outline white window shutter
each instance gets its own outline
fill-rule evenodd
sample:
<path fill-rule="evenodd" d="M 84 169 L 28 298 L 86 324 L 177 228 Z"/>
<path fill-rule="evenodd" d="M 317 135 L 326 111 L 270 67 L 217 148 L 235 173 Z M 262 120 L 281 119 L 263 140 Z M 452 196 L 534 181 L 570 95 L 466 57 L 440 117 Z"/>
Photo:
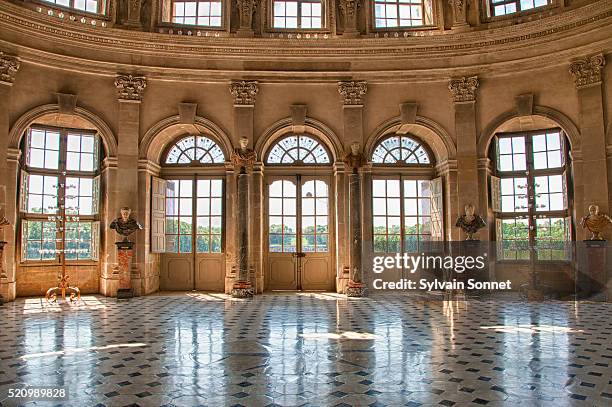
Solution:
<path fill-rule="evenodd" d="M 99 260 L 100 256 L 99 254 L 100 250 L 100 222 L 95 220 L 92 224 L 92 260 L 97 261 Z"/>
<path fill-rule="evenodd" d="M 93 188 L 92 195 L 92 213 L 93 215 L 97 215 L 99 214 L 100 204 L 100 184 L 101 176 L 97 176 L 93 179 L 92 186 L 92 190 Z"/>
<path fill-rule="evenodd" d="M 20 212 L 27 213 L 28 209 L 29 183 L 29 173 L 24 170 L 21 170 L 20 190 L 19 205 Z"/>
<path fill-rule="evenodd" d="M 164 253 L 166 245 L 165 238 L 165 220 L 166 216 L 165 209 L 165 198 L 167 181 L 163 179 L 155 177 L 152 177 L 151 198 L 151 251 L 154 253 Z"/>
<path fill-rule="evenodd" d="M 444 224 L 443 219 L 444 215 L 442 178 L 440 177 L 431 180 L 431 226 L 432 240 L 437 241 L 444 241 Z"/>
<path fill-rule="evenodd" d="M 501 179 L 498 177 L 490 176 L 490 180 L 491 202 L 491 207 L 492 211 L 497 213 L 501 212 Z"/>

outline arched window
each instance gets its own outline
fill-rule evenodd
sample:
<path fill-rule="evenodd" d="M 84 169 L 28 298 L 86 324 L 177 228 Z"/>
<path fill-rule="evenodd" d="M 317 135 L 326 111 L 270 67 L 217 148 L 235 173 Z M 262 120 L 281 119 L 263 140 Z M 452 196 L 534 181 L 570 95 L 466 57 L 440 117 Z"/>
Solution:
<path fill-rule="evenodd" d="M 53 262 L 62 261 L 62 253 L 66 261 L 91 260 L 98 260 L 100 169 L 100 139 L 94 131 L 49 127 L 36 125 L 28 129 L 24 138 L 23 157 L 20 185 L 20 207 L 22 230 L 22 261 L 34 261 Z"/>
<path fill-rule="evenodd" d="M 496 135 L 492 148 L 496 163 L 495 174 L 491 179 L 492 208 L 496 216 L 496 230 L 499 260 L 529 260 L 534 253 L 537 260 L 565 260 L 570 257 L 565 243 L 571 240 L 571 221 L 568 208 L 567 171 L 568 151 L 563 132 L 557 128 L 531 132 L 503 133 Z M 531 251 L 529 247 L 535 247 L 536 251 Z"/>
<path fill-rule="evenodd" d="M 403 135 L 394 135 L 381 140 L 374 149 L 371 158 L 373 165 L 372 203 L 373 221 L 373 244 L 374 252 L 383 253 L 395 253 L 402 252 L 415 253 L 425 249 L 426 242 L 443 239 L 442 222 L 442 186 L 440 177 L 433 179 L 432 161 L 427 148 L 414 138 Z M 394 172 L 390 176 L 384 167 L 394 167 Z"/>
<path fill-rule="evenodd" d="M 326 148 L 318 141 L 310 136 L 300 135 L 292 135 L 279 140 L 271 149 L 266 160 L 266 164 L 278 164 L 289 165 L 293 164 L 316 165 L 327 165 L 331 163 L 330 155 Z"/>
<path fill-rule="evenodd" d="M 106 14 L 107 0 L 41 0 L 47 3 L 51 3 L 60 6 L 73 9 L 90 13 L 102 14 Z"/>
<path fill-rule="evenodd" d="M 407 136 L 393 136 L 383 140 L 376 148 L 372 156 L 372 162 L 376 164 L 430 164 L 431 162 L 429 155 L 425 148 L 417 141 Z"/>
<path fill-rule="evenodd" d="M 166 157 L 165 164 L 191 165 L 195 163 L 206 164 L 223 164 L 225 161 L 225 156 L 222 150 L 216 142 L 209 138 L 204 136 L 189 136 L 181 139 L 171 147 Z"/>
<path fill-rule="evenodd" d="M 431 0 L 374 0 L 374 25 L 376 29 L 395 28 L 407 28 L 421 26 L 428 26 L 433 25 L 433 8 Z"/>

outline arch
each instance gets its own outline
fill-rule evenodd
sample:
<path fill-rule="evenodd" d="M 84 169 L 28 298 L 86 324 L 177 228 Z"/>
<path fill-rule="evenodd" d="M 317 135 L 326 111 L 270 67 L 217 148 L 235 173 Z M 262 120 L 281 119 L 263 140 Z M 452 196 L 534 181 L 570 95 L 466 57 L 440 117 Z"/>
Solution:
<path fill-rule="evenodd" d="M 73 114 L 60 113 L 60 109 L 58 104 L 46 104 L 34 108 L 28 111 L 18 118 L 12 127 L 9 134 L 9 143 L 8 148 L 18 149 L 22 138 L 28 127 L 35 123 L 54 125 L 61 127 L 78 127 L 96 130 L 99 134 L 106 151 L 107 157 L 117 157 L 117 141 L 112 131 L 105 121 L 91 111 L 81 107 L 76 107 Z"/>
<path fill-rule="evenodd" d="M 163 165 L 191 165 L 194 161 L 203 164 L 222 164 L 226 162 L 226 158 L 220 146 L 212 139 L 202 135 L 188 135 L 176 140 L 161 157 L 165 158 Z"/>
<path fill-rule="evenodd" d="M 456 147 L 454 142 L 447 131 L 438 123 L 425 117 L 417 116 L 414 124 L 403 125 L 399 116 L 388 120 L 379 125 L 365 143 L 364 152 L 367 158 L 371 158 L 375 149 L 382 140 L 388 136 L 393 135 L 404 135 L 422 142 L 430 149 L 435 159 L 436 163 L 441 163 L 456 158 Z"/>
<path fill-rule="evenodd" d="M 323 144 L 317 139 L 309 135 L 286 134 L 283 138 L 278 138 L 267 153 L 267 157 L 263 157 L 266 164 L 272 164 L 276 165 L 291 164 L 322 165 L 331 165 L 331 155 Z"/>
<path fill-rule="evenodd" d="M 572 151 L 580 151 L 581 148 L 580 133 L 576 125 L 564 114 L 552 108 L 544 106 L 534 106 L 532 115 L 520 117 L 516 110 L 506 111 L 494 119 L 485 129 L 480 135 L 478 142 L 478 157 L 483 159 L 487 157 L 491 141 L 495 135 L 497 133 L 516 126 L 527 131 L 532 130 L 536 130 L 548 127 L 560 127 L 564 132 L 569 140 Z M 533 119 L 532 123 L 528 128 L 524 128 L 520 121 L 523 117 L 529 117 Z"/>
<path fill-rule="evenodd" d="M 182 136 L 197 136 L 202 135 L 214 141 L 221 149 L 227 161 L 233 148 L 231 141 L 224 130 L 213 122 L 203 117 L 196 116 L 193 124 L 186 124 L 181 122 L 179 115 L 174 115 L 166 118 L 153 125 L 145 134 L 141 142 L 139 149 L 139 155 L 140 159 L 145 159 L 161 165 L 161 160 L 170 143 L 177 141 Z"/>
<path fill-rule="evenodd" d="M 408 135 L 393 134 L 380 139 L 374 147 L 371 161 L 375 164 L 383 165 L 386 164 L 428 165 L 432 164 L 432 159 L 431 154 L 428 150 L 427 146 L 415 137 Z"/>
<path fill-rule="evenodd" d="M 306 117 L 304 127 L 304 131 L 294 132 L 292 118 L 286 118 L 278 121 L 264 131 L 255 144 L 255 151 L 259 160 L 263 160 L 272 147 L 278 141 L 282 138 L 287 135 L 296 133 L 315 136 L 317 140 L 321 142 L 331 155 L 330 165 L 339 160 L 342 155 L 343 148 L 339 139 L 329 127 L 314 119 Z"/>

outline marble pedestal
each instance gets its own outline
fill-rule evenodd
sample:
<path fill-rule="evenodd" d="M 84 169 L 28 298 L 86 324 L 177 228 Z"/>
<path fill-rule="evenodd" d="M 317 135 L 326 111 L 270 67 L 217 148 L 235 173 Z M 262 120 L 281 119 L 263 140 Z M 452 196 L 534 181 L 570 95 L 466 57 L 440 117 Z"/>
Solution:
<path fill-rule="evenodd" d="M 118 269 L 119 279 L 117 293 L 117 299 L 128 299 L 133 297 L 133 291 L 131 285 L 131 260 L 133 256 L 133 242 L 125 241 L 115 243 L 118 250 L 118 263 L 119 271 Z"/>

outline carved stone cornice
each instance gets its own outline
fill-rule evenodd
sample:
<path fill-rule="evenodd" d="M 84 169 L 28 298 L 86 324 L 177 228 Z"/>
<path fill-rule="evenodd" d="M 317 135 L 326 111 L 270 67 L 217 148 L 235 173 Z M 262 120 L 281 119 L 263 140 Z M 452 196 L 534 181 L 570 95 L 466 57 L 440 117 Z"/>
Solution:
<path fill-rule="evenodd" d="M 255 102 L 255 98 L 259 90 L 258 81 L 231 81 L 229 90 L 231 94 L 234 98 L 234 105 L 237 106 L 243 105 L 252 106 Z"/>
<path fill-rule="evenodd" d="M 15 79 L 15 77 L 20 67 L 20 61 L 14 56 L 8 55 L 0 51 L 0 82 L 7 84 L 12 85 Z"/>
<path fill-rule="evenodd" d="M 571 62 L 569 70 L 574 79 L 576 88 L 579 89 L 595 85 L 601 84 L 602 80 L 601 72 L 605 64 L 605 58 L 603 54 L 599 54 L 588 57 L 581 58 Z"/>
<path fill-rule="evenodd" d="M 342 81 L 338 83 L 338 91 L 342 96 L 344 105 L 363 105 L 363 99 L 367 92 L 367 81 Z"/>
<path fill-rule="evenodd" d="M 117 95 L 119 100 L 130 101 L 140 101 L 144 93 L 144 89 L 146 88 L 147 84 L 145 76 L 123 75 L 121 74 L 116 76 L 115 84 L 117 91 Z"/>
<path fill-rule="evenodd" d="M 457 103 L 474 102 L 476 99 L 476 91 L 479 85 L 478 76 L 473 76 L 469 77 L 454 78 L 450 79 L 448 87 L 450 91 L 453 102 Z"/>

